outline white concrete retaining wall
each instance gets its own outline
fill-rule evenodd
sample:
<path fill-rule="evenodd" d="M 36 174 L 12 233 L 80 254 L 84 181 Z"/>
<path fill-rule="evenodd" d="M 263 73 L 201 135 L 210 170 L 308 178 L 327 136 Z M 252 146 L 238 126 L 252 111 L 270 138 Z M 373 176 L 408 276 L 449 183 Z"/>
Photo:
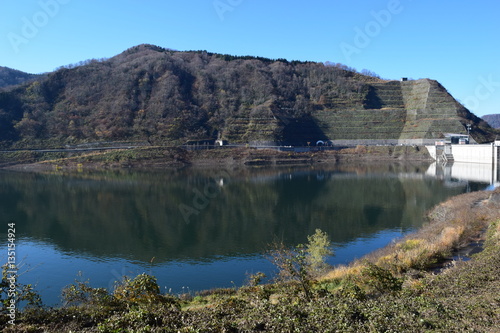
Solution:
<path fill-rule="evenodd" d="M 354 147 L 358 145 L 392 145 L 414 145 L 418 146 L 427 145 L 433 145 L 437 139 L 368 139 L 346 140 L 338 140 L 326 140 L 324 141 L 335 146 L 345 146 Z"/>
<path fill-rule="evenodd" d="M 435 160 L 437 160 L 436 146 L 432 145 L 433 146 L 425 146 L 427 149 L 431 157 Z"/>
<path fill-rule="evenodd" d="M 455 162 L 478 163 L 493 164 L 495 155 L 495 146 L 491 144 L 485 145 L 452 145 L 452 152 L 453 158 Z"/>

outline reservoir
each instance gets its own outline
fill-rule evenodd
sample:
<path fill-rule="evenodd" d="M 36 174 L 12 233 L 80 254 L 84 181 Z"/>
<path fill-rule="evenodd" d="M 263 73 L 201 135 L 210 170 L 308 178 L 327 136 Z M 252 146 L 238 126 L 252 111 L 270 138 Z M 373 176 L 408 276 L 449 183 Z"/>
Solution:
<path fill-rule="evenodd" d="M 91 286 L 111 289 L 124 276 L 133 277 L 144 272 L 156 276 L 162 291 L 176 294 L 191 293 L 205 289 L 243 286 L 251 273 L 263 272 L 271 278 L 275 270 L 264 254 L 272 242 L 281 241 L 290 246 L 307 242 L 307 237 L 318 228 L 330 235 L 335 255 L 327 260 L 331 265 L 346 264 L 420 227 L 424 221 L 425 212 L 448 198 L 465 192 L 485 189 L 491 184 L 477 179 L 471 180 L 445 177 L 453 173 L 441 170 L 435 165 L 378 164 L 373 165 L 340 165 L 332 167 L 301 167 L 221 169 L 175 169 L 156 171 L 116 171 L 61 173 L 36 173 L 0 171 L 0 198 L 1 244 L 7 244 L 7 224 L 14 222 L 16 226 L 16 253 L 21 283 L 34 285 L 46 305 L 59 305 L 61 289 L 77 280 L 89 282 Z M 0 257 L 3 263 L 7 262 L 7 245 Z"/>

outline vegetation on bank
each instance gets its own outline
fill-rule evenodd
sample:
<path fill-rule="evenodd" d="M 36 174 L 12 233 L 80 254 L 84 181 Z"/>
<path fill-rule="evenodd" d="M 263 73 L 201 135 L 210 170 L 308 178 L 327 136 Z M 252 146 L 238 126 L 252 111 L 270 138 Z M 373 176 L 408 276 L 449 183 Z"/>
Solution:
<path fill-rule="evenodd" d="M 430 156 L 424 147 L 412 146 L 358 146 L 354 148 L 348 148 L 336 150 L 328 150 L 299 153 L 288 151 L 280 152 L 272 149 L 238 148 L 220 148 L 201 150 L 188 150 L 177 147 L 141 147 L 129 149 L 121 149 L 77 152 L 73 151 L 65 152 L 42 152 L 22 150 L 5 153 L 0 153 L 0 167 L 19 167 L 24 168 L 29 164 L 30 168 L 58 170 L 62 169 L 133 168 L 202 165 L 223 165 L 227 166 L 240 165 L 254 166 L 269 165 L 300 165 L 316 163 L 333 163 L 340 161 L 353 159 L 360 160 L 429 160 Z"/>
<path fill-rule="evenodd" d="M 500 324 L 500 190 L 493 192 L 480 192 L 461 195 L 439 205 L 429 213 L 427 225 L 417 232 L 349 266 L 324 274 L 324 256 L 328 255 L 329 243 L 325 234 L 319 231 L 308 239 L 308 244 L 289 249 L 277 245 L 269 252 L 280 271 L 279 277 L 274 283 L 261 285 L 262 274 L 253 275 L 245 287 L 209 291 L 193 295 L 170 295 L 161 293 L 154 277 L 143 274 L 133 278 L 125 278 L 111 294 L 104 289 L 90 287 L 88 282 L 80 281 L 68 287 L 64 292 L 65 306 L 60 308 L 29 307 L 19 313 L 14 326 L 8 325 L 9 318 L 4 314 L 0 316 L 0 325 L 4 326 L 4 332 L 282 332 L 458 332 L 463 331 L 494 332 Z M 452 255 L 453 251 L 479 238 L 485 238 L 484 249 L 469 261 L 451 261 L 448 268 L 436 275 L 428 270 Z"/>

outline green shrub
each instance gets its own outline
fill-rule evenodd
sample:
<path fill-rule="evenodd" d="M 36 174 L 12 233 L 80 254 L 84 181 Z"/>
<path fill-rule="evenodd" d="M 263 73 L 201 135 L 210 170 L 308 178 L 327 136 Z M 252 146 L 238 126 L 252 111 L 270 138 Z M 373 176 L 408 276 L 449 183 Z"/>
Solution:
<path fill-rule="evenodd" d="M 282 282 L 298 282 L 304 292 L 307 299 L 311 300 L 313 291 L 312 288 L 317 278 L 327 267 L 325 261 L 326 255 L 331 255 L 334 253 L 329 249 L 330 243 L 327 234 L 316 228 L 315 234 L 308 237 L 309 244 L 300 244 L 295 247 L 290 248 L 281 243 L 274 244 L 272 249 L 269 253 L 269 258 L 274 265 L 279 269 L 278 280 Z"/>
<path fill-rule="evenodd" d="M 256 274 L 253 274 L 249 276 L 249 285 L 251 286 L 255 286 L 259 285 L 264 278 L 266 278 L 266 276 L 265 274 L 261 272 L 257 272 Z"/>
<path fill-rule="evenodd" d="M 15 301 L 16 308 L 19 308 L 19 303 L 24 302 L 26 303 L 28 307 L 42 307 L 42 302 L 39 294 L 34 291 L 31 284 L 25 285 L 18 283 L 19 275 L 16 270 L 16 274 L 9 273 L 9 264 L 2 265 L 2 278 L 0 282 L 0 302 L 2 306 L 0 309 L 0 313 L 8 313 L 9 311 L 7 307 L 11 305 L 11 300 Z M 15 280 L 15 292 L 11 292 L 11 282 Z"/>
<path fill-rule="evenodd" d="M 122 282 L 116 287 L 113 296 L 119 301 L 124 302 L 127 306 L 134 305 L 171 305 L 176 308 L 180 308 L 179 300 L 171 295 L 161 295 L 159 286 L 158 286 L 156 278 L 150 275 L 144 273 L 137 276 L 133 279 L 126 277 L 124 277 Z"/>
<path fill-rule="evenodd" d="M 325 262 L 326 257 L 333 255 L 333 251 L 330 249 L 331 243 L 327 234 L 319 229 L 316 229 L 314 235 L 308 237 L 308 244 L 306 244 L 306 249 L 308 265 L 309 272 L 317 275 L 322 274 L 329 266 Z"/>
<path fill-rule="evenodd" d="M 64 301 L 65 305 L 108 305 L 113 303 L 117 300 L 113 296 L 109 294 L 107 290 L 103 288 L 94 288 L 90 286 L 89 281 L 81 282 L 83 281 L 75 281 L 75 283 L 68 286 L 63 289 L 62 293 L 62 297 Z"/>
<path fill-rule="evenodd" d="M 403 279 L 397 277 L 392 274 L 390 270 L 381 267 L 375 264 L 366 261 L 364 266 L 361 272 L 360 280 L 362 285 L 366 285 L 370 289 L 382 294 L 388 292 L 396 292 L 401 290 L 403 283 Z"/>

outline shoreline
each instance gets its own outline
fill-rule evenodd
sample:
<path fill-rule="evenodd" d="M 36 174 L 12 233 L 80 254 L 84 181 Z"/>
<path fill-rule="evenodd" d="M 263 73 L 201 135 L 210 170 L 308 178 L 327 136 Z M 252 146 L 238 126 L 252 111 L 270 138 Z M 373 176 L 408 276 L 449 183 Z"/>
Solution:
<path fill-rule="evenodd" d="M 449 199 L 430 210 L 426 217 L 426 221 L 422 227 L 400 239 L 361 258 L 347 265 L 342 265 L 325 274 L 321 279 L 333 279 L 344 278 L 350 275 L 360 273 L 367 262 L 386 268 L 396 275 L 403 275 L 416 270 L 427 273 L 435 273 L 443 270 L 448 266 L 455 263 L 459 259 L 465 257 L 467 262 L 473 255 L 483 251 L 489 225 L 496 220 L 500 220 L 500 187 L 493 191 L 481 191 L 462 194 Z"/>
<path fill-rule="evenodd" d="M 79 153 L 42 153 L 22 151 L 0 154 L 0 169 L 27 171 L 69 170 L 126 169 L 144 169 L 177 168 L 190 166 L 195 167 L 264 167 L 333 164 L 341 162 L 355 161 L 359 162 L 418 161 L 433 161 L 425 147 L 413 146 L 359 146 L 354 148 L 305 152 L 284 152 L 271 149 L 249 148 L 218 148 L 206 150 L 188 150 L 181 148 L 147 147 L 127 149 L 118 149 Z"/>

